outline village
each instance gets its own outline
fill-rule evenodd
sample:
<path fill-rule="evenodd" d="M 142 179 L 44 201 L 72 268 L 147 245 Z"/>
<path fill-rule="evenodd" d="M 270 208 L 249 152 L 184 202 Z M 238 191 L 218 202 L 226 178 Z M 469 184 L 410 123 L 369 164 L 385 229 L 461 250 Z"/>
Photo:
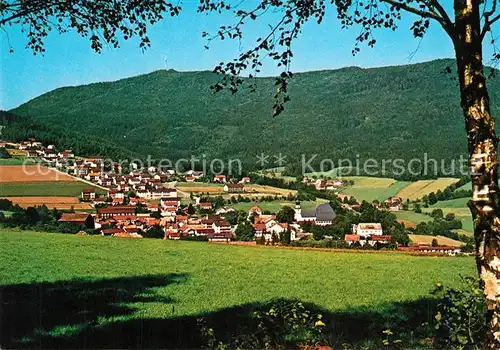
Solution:
<path fill-rule="evenodd" d="M 64 212 L 58 222 L 80 226 L 106 236 L 125 238 L 142 238 L 146 233 L 154 230 L 157 237 L 173 240 L 188 239 L 225 243 L 241 239 L 237 233 L 245 229 L 244 238 L 258 244 L 273 245 L 308 240 L 314 236 L 312 232 L 318 228 L 331 228 L 338 214 L 328 202 L 304 208 L 298 199 L 288 211 L 286 220 L 280 213 L 265 211 L 257 204 L 251 206 L 242 219 L 234 220 L 236 212 L 221 195 L 217 197 L 183 192 L 174 185 L 180 181 L 189 184 L 199 182 L 223 186 L 223 194 L 241 196 L 246 193 L 246 187 L 252 183 L 251 175 L 235 178 L 222 174 L 214 174 L 209 177 L 201 171 L 189 170 L 181 173 L 171 169 L 161 169 L 154 166 L 140 169 L 134 165 L 125 171 L 119 163 L 113 162 L 106 164 L 104 157 L 79 157 L 70 150 L 57 150 L 54 145 L 45 145 L 33 138 L 19 143 L 2 142 L 1 146 L 13 147 L 26 152 L 27 158 L 39 161 L 44 165 L 74 177 L 90 185 L 80 192 L 80 201 L 91 205 L 95 210 Z M 361 222 L 351 225 L 351 231 L 341 237 L 341 247 L 365 249 L 398 248 L 403 251 L 446 254 L 453 255 L 461 252 L 459 247 L 422 243 L 406 246 L 396 243 L 391 234 L 385 234 L 381 222 Z M 360 203 L 341 194 L 336 190 L 349 185 L 348 180 L 303 177 L 300 183 L 340 199 L 342 210 L 360 211 Z M 370 203 L 373 207 L 384 211 L 395 212 L 402 210 L 403 202 L 400 197 L 391 197 L 381 203 L 377 202 Z M 328 232 L 324 237 L 328 239 Z"/>

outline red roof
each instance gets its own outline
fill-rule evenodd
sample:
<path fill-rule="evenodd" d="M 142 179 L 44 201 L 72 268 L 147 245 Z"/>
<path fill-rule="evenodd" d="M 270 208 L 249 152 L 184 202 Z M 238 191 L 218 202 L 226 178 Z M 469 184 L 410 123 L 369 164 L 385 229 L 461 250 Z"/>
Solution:
<path fill-rule="evenodd" d="M 90 215 L 91 214 L 85 213 L 63 213 L 61 217 L 58 221 L 60 222 L 79 223 L 83 223 L 87 220 Z"/>
<path fill-rule="evenodd" d="M 392 236 L 390 235 L 371 235 L 371 240 L 376 241 L 390 241 L 392 240 Z"/>
<path fill-rule="evenodd" d="M 104 229 L 100 231 L 105 235 L 112 235 L 121 232 L 123 232 L 123 229 L 117 228 L 112 228 L 108 229 Z"/>
<path fill-rule="evenodd" d="M 230 183 L 232 184 L 227 184 L 228 189 L 243 189 L 244 187 L 244 185 L 239 183 Z"/>
<path fill-rule="evenodd" d="M 98 213 L 101 214 L 116 214 L 120 213 L 135 214 L 135 210 L 136 210 L 134 206 L 110 206 L 112 207 L 108 207 L 98 208 Z"/>
<path fill-rule="evenodd" d="M 345 241 L 360 241 L 360 236 L 355 234 L 347 234 L 349 235 L 345 235 Z"/>

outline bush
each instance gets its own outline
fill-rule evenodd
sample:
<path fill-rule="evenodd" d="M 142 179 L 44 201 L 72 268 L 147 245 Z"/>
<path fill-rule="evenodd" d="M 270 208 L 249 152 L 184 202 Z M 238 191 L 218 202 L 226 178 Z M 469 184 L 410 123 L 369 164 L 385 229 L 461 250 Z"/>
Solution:
<path fill-rule="evenodd" d="M 486 327 L 486 306 L 483 292 L 480 286 L 478 279 L 470 277 L 462 278 L 464 284 L 464 288 L 460 290 L 441 286 L 440 282 L 436 284 L 436 288 L 434 294 L 442 297 L 442 301 L 438 305 L 437 313 L 435 318 L 437 322 L 436 327 L 436 344 L 443 348 L 458 348 L 462 349 L 477 348 L 482 348 Z"/>

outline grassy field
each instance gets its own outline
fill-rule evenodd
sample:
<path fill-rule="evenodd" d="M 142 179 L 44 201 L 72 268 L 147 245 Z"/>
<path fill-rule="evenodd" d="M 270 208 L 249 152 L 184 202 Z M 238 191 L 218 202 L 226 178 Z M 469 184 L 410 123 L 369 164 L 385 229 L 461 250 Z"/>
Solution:
<path fill-rule="evenodd" d="M 393 213 L 397 216 L 397 218 L 405 220 L 412 222 L 416 224 L 423 222 L 432 221 L 431 217 L 427 215 L 419 213 L 416 213 L 412 211 L 398 211 Z"/>
<path fill-rule="evenodd" d="M 460 275 L 473 275 L 475 271 L 473 258 L 421 257 L 399 254 L 335 253 L 331 252 L 209 244 L 202 242 L 165 241 L 148 239 L 132 240 L 95 236 L 81 236 L 28 232 L 0 232 L 0 292 L 6 302 L 0 315 L 3 326 L 0 338 L 2 347 L 95 347 L 104 346 L 113 348 L 132 347 L 173 347 L 180 344 L 165 344 L 196 338 L 188 326 L 194 324 L 201 314 L 209 320 L 223 319 L 222 330 L 231 325 L 242 307 L 253 308 L 273 298 L 297 299 L 314 305 L 325 312 L 325 320 L 338 320 L 340 326 L 346 322 L 344 311 L 349 313 L 355 334 L 359 334 L 359 323 L 375 322 L 371 326 L 375 334 L 388 326 L 374 316 L 388 313 L 390 318 L 395 309 L 417 315 L 416 303 L 424 302 L 436 282 L 452 285 L 458 285 Z M 406 320 L 403 327 L 409 327 Z"/>
<path fill-rule="evenodd" d="M 280 210 L 284 206 L 288 206 L 294 209 L 295 205 L 295 202 L 285 201 L 275 201 L 271 202 L 251 202 L 245 203 L 247 202 L 236 203 L 231 205 L 235 210 L 239 210 L 248 211 L 253 205 L 257 205 L 264 211 L 276 212 Z M 302 201 L 300 206 L 304 209 L 309 209 L 327 201 L 319 199 L 315 201 Z"/>
<path fill-rule="evenodd" d="M 473 224 L 470 210 L 467 206 L 467 202 L 471 199 L 469 198 L 460 198 L 444 201 L 440 201 L 428 208 L 421 209 L 426 212 L 431 212 L 433 209 L 438 208 L 442 209 L 444 214 L 445 215 L 449 213 L 454 213 L 458 219 L 462 221 L 463 230 L 469 232 L 467 233 L 472 234 L 473 230 Z"/>
<path fill-rule="evenodd" d="M 44 181 L 38 182 L 34 181 L 32 182 L 8 182 L 0 183 L 0 197 L 36 196 L 80 196 L 82 189 L 92 187 L 91 185 L 82 182 L 74 181 L 73 182 L 67 181 Z M 101 193 L 106 193 L 103 190 L 96 188 L 96 192 Z"/>
<path fill-rule="evenodd" d="M 0 159 L 0 166 L 3 165 L 17 165 L 30 164 L 34 164 L 36 163 L 35 160 L 23 157 L 17 156 L 14 157 L 5 159 L 4 158 Z M 1 172 L 1 168 L 0 170 Z"/>
<path fill-rule="evenodd" d="M 390 197 L 395 195 L 409 184 L 409 182 L 399 181 L 387 178 L 365 177 L 345 177 L 344 180 L 353 180 L 355 185 L 346 187 L 340 191 L 341 193 L 346 195 L 353 196 L 359 200 L 365 200 L 369 202 L 376 200 L 382 201 Z"/>
<path fill-rule="evenodd" d="M 412 183 L 407 186 L 397 193 L 397 197 L 398 196 L 405 200 L 407 199 L 414 200 L 421 198 L 426 195 L 432 192 L 437 192 L 437 190 L 442 190 L 448 186 L 458 181 L 458 179 L 452 178 L 440 178 L 435 180 L 420 180 Z"/>
<path fill-rule="evenodd" d="M 471 182 L 469 182 L 461 186 L 456 189 L 457 191 L 460 190 L 472 190 L 472 186 Z"/>
<path fill-rule="evenodd" d="M 361 185 L 356 185 L 347 187 L 340 192 L 343 194 L 353 196 L 359 200 L 364 200 L 370 202 L 376 200 L 381 201 L 385 200 L 390 197 L 394 196 L 402 189 L 408 185 L 408 182 L 401 181 L 397 181 L 390 184 L 386 187 L 379 186 L 378 184 L 372 188 L 369 184 Z"/>
<path fill-rule="evenodd" d="M 224 184 L 206 183 L 190 183 L 180 182 L 175 185 L 180 191 L 187 192 L 196 192 L 225 195 L 229 196 L 230 194 L 224 191 Z M 257 194 L 261 196 L 266 195 L 282 195 L 286 196 L 290 193 L 295 194 L 296 192 L 295 190 L 291 190 L 268 186 L 252 184 L 246 184 L 245 187 L 245 191 L 240 194 L 243 196 L 249 196 Z"/>
<path fill-rule="evenodd" d="M 456 247 L 460 247 L 464 245 L 464 243 L 463 242 L 448 238 L 448 237 L 437 235 L 439 236 L 419 235 L 411 234 L 407 236 L 410 238 L 411 242 L 418 244 L 432 244 L 433 239 L 436 239 L 439 245 L 443 245 Z"/>

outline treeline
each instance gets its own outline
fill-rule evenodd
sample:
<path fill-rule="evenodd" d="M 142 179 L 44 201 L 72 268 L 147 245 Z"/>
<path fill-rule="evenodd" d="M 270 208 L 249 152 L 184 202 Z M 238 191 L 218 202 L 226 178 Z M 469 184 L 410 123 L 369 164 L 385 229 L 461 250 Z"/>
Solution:
<path fill-rule="evenodd" d="M 53 144 L 59 149 L 71 149 L 77 156 L 101 156 L 115 160 L 121 160 L 137 158 L 138 154 L 127 149 L 115 145 L 106 139 L 98 137 L 88 133 L 83 130 L 79 131 L 64 129 L 56 125 L 46 125 L 30 117 L 19 117 L 7 112 L 0 112 L 2 116 L 2 124 L 4 127 L 2 130 L 2 138 L 10 141 L 19 142 L 27 139 L 33 137 L 42 142 L 46 145 Z"/>
<path fill-rule="evenodd" d="M 68 223 L 59 223 L 58 221 L 61 217 L 63 212 L 56 209 L 50 209 L 45 205 L 33 207 L 23 208 L 18 205 L 15 205 L 10 201 L 6 199 L 0 199 L 0 225 L 7 228 L 12 228 L 17 227 L 23 230 L 34 230 L 44 232 L 49 232 L 75 234 L 80 231 L 84 231 L 88 233 L 94 233 L 94 231 L 81 226 Z M 5 211 L 9 213 L 8 216 L 1 211 Z"/>
<path fill-rule="evenodd" d="M 439 190 L 434 193 L 434 191 L 422 197 L 422 201 L 425 206 L 432 205 L 440 201 L 462 198 L 468 198 L 472 197 L 472 189 L 468 190 L 457 190 L 461 187 L 471 181 L 470 176 L 463 176 L 455 183 L 450 185 L 443 190 Z"/>

